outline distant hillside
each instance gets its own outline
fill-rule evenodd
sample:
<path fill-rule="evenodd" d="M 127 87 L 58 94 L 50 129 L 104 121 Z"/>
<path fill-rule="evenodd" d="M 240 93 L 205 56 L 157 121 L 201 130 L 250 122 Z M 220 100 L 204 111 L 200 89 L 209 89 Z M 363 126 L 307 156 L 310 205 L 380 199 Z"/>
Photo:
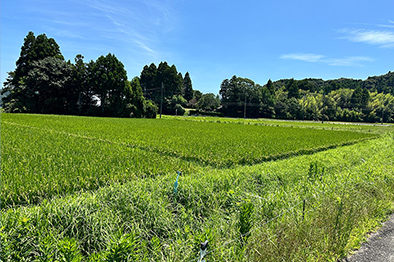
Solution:
<path fill-rule="evenodd" d="M 366 88 L 371 92 L 385 93 L 389 93 L 394 95 L 394 72 L 389 71 L 387 74 L 379 76 L 368 77 L 366 80 L 351 79 L 347 78 L 343 78 L 331 80 L 326 80 L 309 78 L 301 80 L 296 80 L 299 88 L 304 90 L 315 91 L 320 91 L 326 88 L 332 91 L 337 89 L 342 88 L 356 89 L 357 87 Z M 282 79 L 274 82 L 273 83 L 277 90 L 283 86 L 287 87 L 292 79 Z"/>

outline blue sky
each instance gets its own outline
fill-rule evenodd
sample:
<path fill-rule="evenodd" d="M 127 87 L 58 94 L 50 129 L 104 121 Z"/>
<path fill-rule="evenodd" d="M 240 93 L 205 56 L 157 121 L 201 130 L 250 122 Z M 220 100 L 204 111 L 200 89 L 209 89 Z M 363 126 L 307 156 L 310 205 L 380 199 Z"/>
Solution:
<path fill-rule="evenodd" d="M 140 75 L 143 66 L 154 62 L 157 66 L 162 60 L 174 65 L 184 74 L 189 71 L 194 88 L 206 93 L 211 92 L 217 94 L 222 81 L 235 75 L 252 79 L 259 84 L 265 84 L 270 78 L 274 81 L 285 78 L 314 78 L 333 79 L 342 77 L 365 79 L 369 76 L 384 74 L 394 70 L 394 2 L 390 0 L 339 0 L 279 0 L 275 1 L 251 0 L 236 1 L 228 0 L 91 0 L 2 0 L 0 4 L 1 12 L 1 79 L 3 83 L 7 76 L 6 72 L 14 70 L 24 38 L 30 30 L 37 35 L 44 33 L 57 41 L 66 60 L 73 60 L 77 54 L 82 54 L 87 62 L 109 53 L 114 53 L 125 66 L 129 79 Z"/>

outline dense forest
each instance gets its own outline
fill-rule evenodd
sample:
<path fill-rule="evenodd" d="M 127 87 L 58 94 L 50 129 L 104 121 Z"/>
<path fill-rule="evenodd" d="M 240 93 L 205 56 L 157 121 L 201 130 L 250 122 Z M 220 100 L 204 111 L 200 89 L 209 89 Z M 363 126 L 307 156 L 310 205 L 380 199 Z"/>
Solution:
<path fill-rule="evenodd" d="M 8 73 L 8 77 L 1 92 L 2 107 L 5 112 L 42 113 L 126 117 L 144 117 L 155 118 L 157 113 L 177 115 L 192 114 L 208 114 L 222 116 L 253 118 L 266 118 L 331 121 L 394 122 L 394 71 L 381 76 L 370 77 L 364 81 L 344 78 L 325 81 L 321 79 L 284 79 L 273 82 L 269 80 L 265 85 L 256 84 L 253 80 L 234 76 L 230 79 L 224 79 L 220 86 L 219 95 L 211 93 L 204 94 L 193 88 L 189 71 L 183 76 L 174 66 L 162 61 L 157 67 L 154 63 L 144 66 L 140 74 L 129 81 L 123 63 L 113 54 L 101 56 L 95 61 L 85 62 L 83 56 L 79 54 L 75 57 L 74 63 L 65 60 L 56 41 L 43 34 L 36 36 L 30 31 L 24 40 L 19 58 L 16 62 L 16 69 Z"/>

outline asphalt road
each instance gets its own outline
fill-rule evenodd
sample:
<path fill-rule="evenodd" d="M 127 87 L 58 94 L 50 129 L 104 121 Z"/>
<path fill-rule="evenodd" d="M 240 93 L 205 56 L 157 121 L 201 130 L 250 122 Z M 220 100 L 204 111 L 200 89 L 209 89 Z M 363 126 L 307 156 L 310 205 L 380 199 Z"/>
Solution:
<path fill-rule="evenodd" d="M 390 217 L 377 232 L 372 234 L 356 253 L 345 259 L 341 261 L 345 262 L 394 262 L 394 214 L 390 216 Z"/>

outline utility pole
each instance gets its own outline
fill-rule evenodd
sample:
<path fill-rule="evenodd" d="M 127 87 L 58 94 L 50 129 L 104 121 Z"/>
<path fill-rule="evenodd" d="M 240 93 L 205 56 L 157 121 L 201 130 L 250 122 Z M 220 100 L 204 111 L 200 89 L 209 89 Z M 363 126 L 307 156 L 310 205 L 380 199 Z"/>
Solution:
<path fill-rule="evenodd" d="M 163 81 L 161 84 L 161 95 L 160 110 L 160 119 L 162 116 L 162 111 L 163 97 Z"/>
<path fill-rule="evenodd" d="M 246 119 L 246 93 L 245 95 L 244 108 L 244 119 Z"/>

